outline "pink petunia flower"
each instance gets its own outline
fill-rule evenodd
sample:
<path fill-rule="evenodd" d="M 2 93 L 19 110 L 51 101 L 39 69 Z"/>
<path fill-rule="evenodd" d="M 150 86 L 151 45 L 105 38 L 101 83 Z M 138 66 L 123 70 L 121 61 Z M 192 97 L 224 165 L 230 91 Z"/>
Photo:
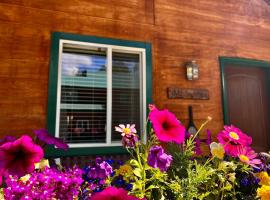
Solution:
<path fill-rule="evenodd" d="M 38 139 L 46 143 L 47 144 L 57 146 L 55 147 L 65 150 L 66 152 L 69 146 L 65 143 L 64 143 L 62 139 L 54 137 L 55 136 L 50 135 L 47 131 L 48 130 L 40 129 L 38 130 L 34 130 L 34 132 Z"/>
<path fill-rule="evenodd" d="M 25 135 L 24 135 L 17 139 L 18 140 L 12 142 L 8 142 L 0 146 L 0 171 L 2 171 L 2 174 L 16 175 L 20 177 L 28 173 L 30 173 L 35 170 L 35 166 L 34 164 L 38 162 L 43 158 L 44 154 L 43 150 L 40 146 L 35 144 L 29 136 Z"/>
<path fill-rule="evenodd" d="M 232 125 L 230 126 L 224 126 L 224 130 L 221 131 L 217 136 L 217 138 L 222 145 L 224 146 L 226 153 L 234 157 L 237 157 L 238 152 L 238 148 L 242 146 L 246 147 L 251 145 L 252 141 L 252 138 L 248 136 L 244 133 L 238 128 Z"/>
<path fill-rule="evenodd" d="M 137 133 L 136 129 L 135 128 L 135 124 L 129 125 L 131 124 L 127 124 L 127 126 L 126 126 L 122 124 L 120 124 L 118 128 L 116 125 L 115 130 L 115 131 L 120 132 L 122 136 L 135 135 L 135 133 Z"/>
<path fill-rule="evenodd" d="M 133 196 L 129 195 L 128 196 L 128 192 L 122 188 L 119 188 L 113 187 L 112 186 L 105 189 L 101 192 L 99 192 L 93 195 L 94 196 L 90 199 L 93 200 L 139 200 L 139 199 Z"/>
<path fill-rule="evenodd" d="M 153 126 L 153 128 L 158 139 L 163 142 L 174 142 L 178 144 L 182 143 L 184 141 L 185 137 L 185 128 L 175 116 L 175 115 L 167 110 L 168 109 L 162 110 L 155 109 L 150 112 L 149 117 L 150 120 Z"/>
<path fill-rule="evenodd" d="M 238 153 L 237 155 L 240 161 L 249 165 L 253 167 L 257 167 L 255 166 L 258 165 L 262 163 L 260 159 L 256 159 L 257 155 L 253 149 L 249 147 L 239 147 L 238 149 Z"/>

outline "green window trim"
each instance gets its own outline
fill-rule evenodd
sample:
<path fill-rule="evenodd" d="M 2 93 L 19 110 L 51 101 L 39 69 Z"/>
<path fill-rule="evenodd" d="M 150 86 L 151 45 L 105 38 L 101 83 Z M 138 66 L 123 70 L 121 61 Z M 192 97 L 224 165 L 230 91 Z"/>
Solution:
<path fill-rule="evenodd" d="M 152 102 L 152 52 L 151 43 L 146 42 L 132 41 L 116 39 L 99 37 L 74 34 L 58 32 L 53 32 L 51 38 L 50 68 L 49 76 L 48 91 L 48 97 L 47 120 L 46 127 L 49 133 L 54 134 L 56 126 L 55 122 L 56 122 L 57 96 L 58 69 L 59 57 L 59 42 L 61 39 L 68 40 L 72 40 L 76 41 L 93 43 L 131 47 L 144 48 L 146 53 L 146 106 Z M 46 157 L 53 157 L 76 156 L 96 155 L 115 154 L 123 154 L 127 153 L 123 147 L 115 146 L 109 147 L 90 147 L 70 148 L 66 151 L 49 147 L 46 150 Z"/>
<path fill-rule="evenodd" d="M 238 65 L 236 66 L 251 67 L 270 68 L 270 62 L 266 61 L 257 60 L 253 59 L 242 58 L 234 57 L 219 57 L 220 68 L 221 76 L 222 96 L 222 102 L 223 114 L 224 124 L 226 125 L 230 125 L 230 123 L 228 115 L 228 110 L 227 91 L 225 77 L 225 69 L 226 65 L 231 64 Z M 269 73 L 268 80 L 268 88 L 270 88 L 270 72 L 267 73 Z M 270 90 L 269 93 L 270 95 Z"/>

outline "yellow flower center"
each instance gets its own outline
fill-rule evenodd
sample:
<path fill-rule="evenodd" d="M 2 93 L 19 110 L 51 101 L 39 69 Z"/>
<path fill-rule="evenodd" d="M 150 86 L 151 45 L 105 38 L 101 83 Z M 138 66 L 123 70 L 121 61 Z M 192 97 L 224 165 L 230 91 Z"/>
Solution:
<path fill-rule="evenodd" d="M 229 135 L 230 137 L 236 140 L 240 139 L 239 138 L 238 134 L 234 132 L 230 132 Z"/>
<path fill-rule="evenodd" d="M 242 154 L 239 156 L 239 158 L 240 160 L 245 163 L 248 163 L 250 160 L 248 157 Z"/>
<path fill-rule="evenodd" d="M 126 135 L 130 134 L 131 132 L 130 128 L 124 128 L 123 131 Z"/>

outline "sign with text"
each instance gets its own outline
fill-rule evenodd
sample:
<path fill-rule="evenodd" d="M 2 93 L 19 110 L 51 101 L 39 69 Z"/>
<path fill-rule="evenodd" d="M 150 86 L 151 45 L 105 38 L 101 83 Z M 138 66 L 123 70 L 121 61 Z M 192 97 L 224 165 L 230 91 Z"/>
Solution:
<path fill-rule="evenodd" d="M 171 87 L 167 89 L 167 94 L 169 99 L 192 99 L 205 100 L 209 100 L 209 91 L 206 89 L 193 89 L 179 88 L 175 88 Z"/>

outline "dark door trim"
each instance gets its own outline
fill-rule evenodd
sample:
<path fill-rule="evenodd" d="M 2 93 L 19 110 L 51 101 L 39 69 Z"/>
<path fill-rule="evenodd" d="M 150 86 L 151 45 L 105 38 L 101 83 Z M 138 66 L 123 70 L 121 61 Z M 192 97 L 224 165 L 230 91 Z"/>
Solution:
<path fill-rule="evenodd" d="M 269 68 L 270 70 L 270 62 L 251 59 L 242 58 L 230 57 L 219 57 L 220 68 L 221 76 L 222 97 L 222 103 L 223 113 L 224 123 L 225 125 L 229 125 L 230 123 L 228 116 L 228 111 L 227 92 L 226 83 L 224 75 L 226 65 L 231 64 L 235 64 L 239 66 L 248 67 L 252 67 Z M 267 82 L 268 88 L 269 90 L 270 88 L 270 75 L 269 73 Z M 269 93 L 270 95 L 270 90 Z"/>

